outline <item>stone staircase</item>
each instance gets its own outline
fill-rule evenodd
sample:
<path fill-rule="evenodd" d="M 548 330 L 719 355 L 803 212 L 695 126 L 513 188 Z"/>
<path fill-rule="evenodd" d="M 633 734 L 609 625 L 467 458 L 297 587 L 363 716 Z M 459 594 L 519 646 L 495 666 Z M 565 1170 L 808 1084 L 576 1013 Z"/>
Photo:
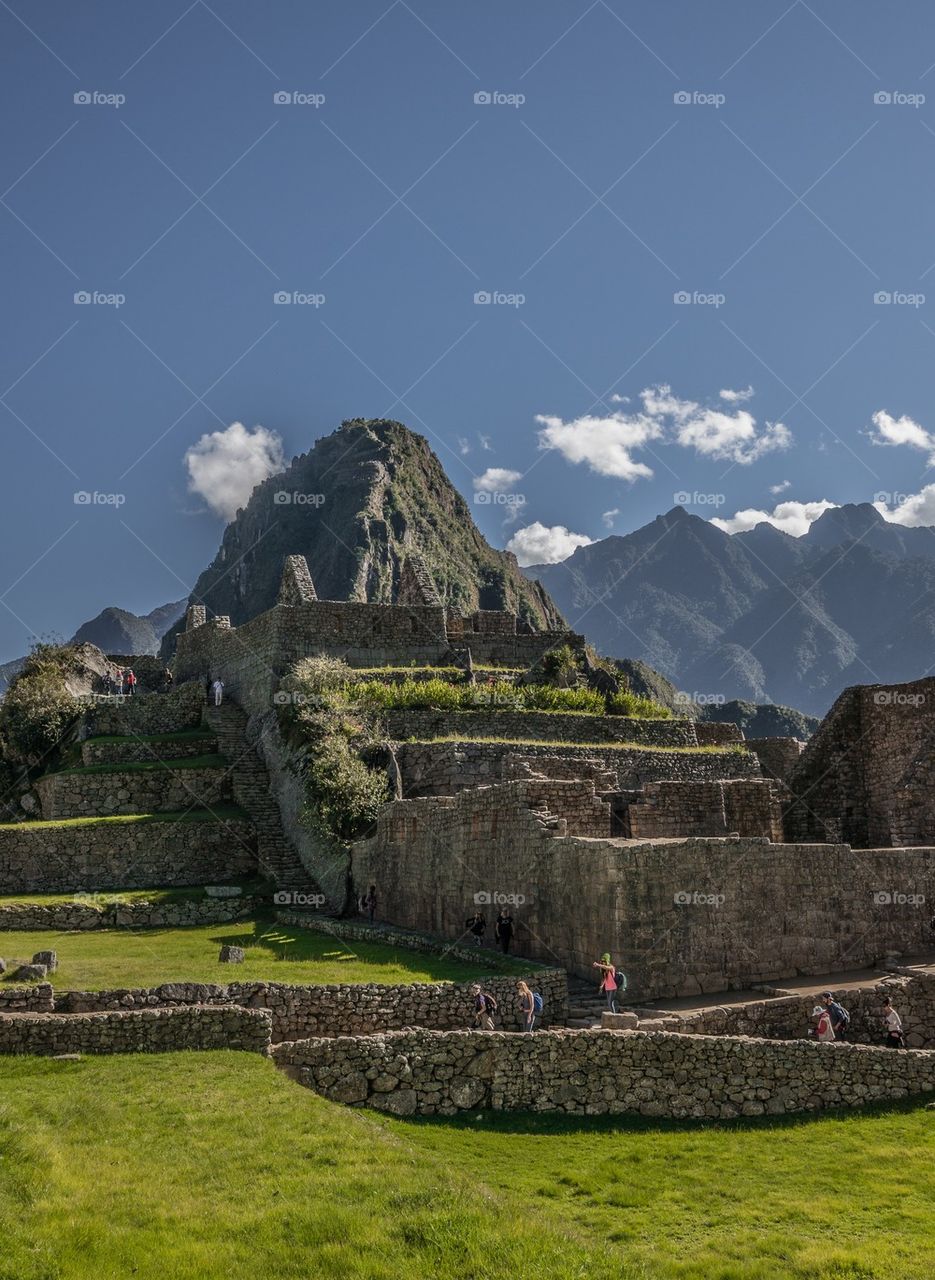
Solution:
<path fill-rule="evenodd" d="M 605 995 L 597 990 L 597 977 L 592 981 L 588 981 L 569 973 L 568 978 L 568 986 L 569 1008 L 567 1026 L 574 1028 L 589 1028 L 600 1027 L 602 1014 L 606 1007 Z"/>
<path fill-rule="evenodd" d="M 220 707 L 207 706 L 202 714 L 204 722 L 217 738 L 219 749 L 229 763 L 234 801 L 249 815 L 257 834 L 258 861 L 261 873 L 275 881 L 279 890 L 316 894 L 318 888 L 284 835 L 278 804 L 270 791 L 267 771 L 253 747 L 248 742 L 246 736 L 247 716 L 237 704 L 227 701 Z"/>

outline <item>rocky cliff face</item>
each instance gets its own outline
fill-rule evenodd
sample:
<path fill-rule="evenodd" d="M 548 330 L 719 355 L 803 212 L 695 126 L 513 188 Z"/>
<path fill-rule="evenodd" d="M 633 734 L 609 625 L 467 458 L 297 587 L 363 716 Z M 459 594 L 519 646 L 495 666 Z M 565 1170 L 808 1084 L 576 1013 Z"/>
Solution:
<path fill-rule="evenodd" d="M 421 552 L 443 602 L 466 613 L 479 608 L 515 611 L 537 629 L 562 625 L 560 613 L 543 588 L 521 574 L 514 555 L 491 548 L 475 526 L 469 506 L 452 485 L 427 441 L 401 424 L 385 420 L 351 420 L 292 462 L 287 470 L 256 487 L 248 504 L 227 528 L 217 557 L 196 583 L 191 601 L 206 604 L 209 614 L 228 615 L 235 626 L 275 605 L 284 557 L 295 552 L 306 556 L 319 599 L 394 602 L 402 561 L 410 551 Z M 174 649 L 174 629 L 163 643 L 164 654 Z"/>

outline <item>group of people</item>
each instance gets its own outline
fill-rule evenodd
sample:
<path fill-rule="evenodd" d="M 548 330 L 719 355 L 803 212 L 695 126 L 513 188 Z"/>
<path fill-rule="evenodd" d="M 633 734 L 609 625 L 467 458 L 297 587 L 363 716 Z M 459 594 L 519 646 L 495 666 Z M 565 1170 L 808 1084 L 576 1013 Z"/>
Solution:
<path fill-rule="evenodd" d="M 505 906 L 499 913 L 495 920 L 494 933 L 496 945 L 500 947 L 504 955 L 509 953 L 515 933 L 515 920 Z M 474 942 L 477 947 L 482 946 L 487 928 L 487 921 L 484 912 L 478 908 L 465 922 L 465 929 L 474 938 Z"/>
<path fill-rule="evenodd" d="M 516 984 L 517 998 L 524 1032 L 533 1032 L 536 1022 L 543 1012 L 544 1002 L 540 993 L 532 990 L 526 981 L 518 980 Z M 479 1029 L 491 1031 L 495 1030 L 495 1020 L 498 1010 L 498 1003 L 495 997 L 484 989 L 480 984 L 476 983 L 471 986 L 471 993 L 474 999 L 474 1026 Z"/>
<path fill-rule="evenodd" d="M 102 678 L 105 692 L 110 695 L 131 696 L 136 695 L 138 680 L 132 668 L 119 668 L 105 672 Z"/>
<path fill-rule="evenodd" d="M 821 994 L 821 1003 L 815 1006 L 811 1014 L 814 1024 L 813 1033 L 816 1040 L 827 1043 L 846 1040 L 850 1023 L 850 1014 L 835 998 L 833 993 L 826 991 Z M 881 1015 L 887 1046 L 893 1048 L 906 1048 L 906 1043 L 901 1017 L 893 1005 L 891 998 L 887 996 L 883 1001 Z"/>

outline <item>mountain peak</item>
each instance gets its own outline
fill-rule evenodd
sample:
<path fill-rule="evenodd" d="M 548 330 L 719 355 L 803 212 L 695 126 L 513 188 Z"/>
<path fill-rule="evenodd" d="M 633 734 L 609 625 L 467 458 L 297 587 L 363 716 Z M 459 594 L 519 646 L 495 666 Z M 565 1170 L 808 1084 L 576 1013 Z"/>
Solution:
<path fill-rule="evenodd" d="M 886 523 L 878 511 L 870 503 L 844 504 L 843 506 L 826 509 L 812 524 L 804 537 L 811 545 L 822 546 L 834 545 L 846 540 L 861 539 L 873 531 Z"/>

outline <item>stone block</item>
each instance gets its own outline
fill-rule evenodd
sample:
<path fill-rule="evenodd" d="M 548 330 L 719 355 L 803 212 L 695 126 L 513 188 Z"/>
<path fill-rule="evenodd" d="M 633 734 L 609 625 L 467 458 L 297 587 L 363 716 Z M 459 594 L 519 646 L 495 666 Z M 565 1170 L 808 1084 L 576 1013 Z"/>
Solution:
<path fill-rule="evenodd" d="M 219 955 L 219 963 L 240 964 L 244 962 L 245 956 L 244 948 L 239 946 L 226 944 L 221 947 Z"/>

